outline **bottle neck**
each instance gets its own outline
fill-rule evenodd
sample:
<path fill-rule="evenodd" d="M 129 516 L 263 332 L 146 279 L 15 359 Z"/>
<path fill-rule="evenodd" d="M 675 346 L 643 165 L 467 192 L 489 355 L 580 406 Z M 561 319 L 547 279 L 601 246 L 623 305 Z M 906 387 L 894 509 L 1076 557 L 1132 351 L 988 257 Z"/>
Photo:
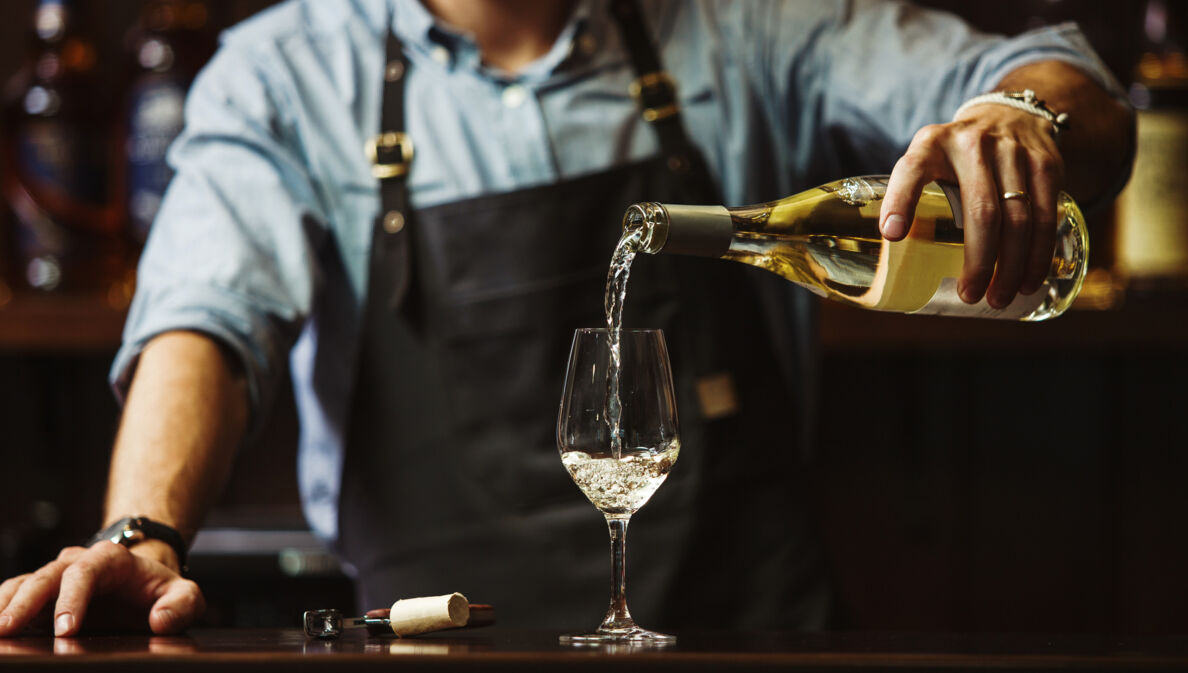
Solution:
<path fill-rule="evenodd" d="M 624 217 L 623 228 L 625 232 L 640 230 L 642 252 L 711 257 L 721 257 L 728 251 L 734 232 L 734 226 L 729 212 L 724 206 L 698 206 L 652 203 L 640 203 L 629 207 Z"/>

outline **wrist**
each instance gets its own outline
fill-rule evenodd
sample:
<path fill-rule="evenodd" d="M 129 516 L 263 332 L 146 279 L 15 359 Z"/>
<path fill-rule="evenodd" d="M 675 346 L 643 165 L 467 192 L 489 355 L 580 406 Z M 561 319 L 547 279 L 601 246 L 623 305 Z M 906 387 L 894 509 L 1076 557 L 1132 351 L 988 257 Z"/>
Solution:
<path fill-rule="evenodd" d="M 968 100 L 959 107 L 952 117 L 956 120 L 960 119 L 970 108 L 988 105 L 997 105 L 1017 110 L 1042 120 L 1048 125 L 1050 135 L 1055 139 L 1064 131 L 1069 128 L 1069 117 L 1067 113 L 1054 110 L 1047 105 L 1044 100 L 1039 99 L 1033 90 L 1026 89 L 1021 91 L 996 91 L 976 96 Z"/>
<path fill-rule="evenodd" d="M 87 547 L 104 540 L 119 544 L 132 550 L 148 545 L 144 552 L 136 555 L 155 559 L 182 574 L 186 574 L 186 562 L 187 544 L 181 533 L 171 526 L 143 516 L 136 516 L 119 519 L 94 535 L 87 544 Z"/>

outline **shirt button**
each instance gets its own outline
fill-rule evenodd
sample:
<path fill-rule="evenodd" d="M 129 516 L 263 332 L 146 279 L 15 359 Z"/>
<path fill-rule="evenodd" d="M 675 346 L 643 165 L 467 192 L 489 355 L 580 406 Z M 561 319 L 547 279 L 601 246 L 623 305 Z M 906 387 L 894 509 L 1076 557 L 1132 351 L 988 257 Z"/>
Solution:
<path fill-rule="evenodd" d="M 390 61 L 385 68 L 385 81 L 392 82 L 399 80 L 404 74 L 404 64 L 400 61 Z"/>
<path fill-rule="evenodd" d="M 401 212 L 393 210 L 386 213 L 383 219 L 383 227 L 386 232 L 390 234 L 394 234 L 399 232 L 404 228 L 405 218 Z"/>
<path fill-rule="evenodd" d="M 450 52 L 445 46 L 437 45 L 431 51 L 431 56 L 433 60 L 443 65 L 447 65 L 450 61 Z"/>
<path fill-rule="evenodd" d="M 512 85 L 504 89 L 501 98 L 504 105 L 509 108 L 515 108 L 521 105 L 527 97 L 527 93 L 524 87 L 520 85 Z"/>

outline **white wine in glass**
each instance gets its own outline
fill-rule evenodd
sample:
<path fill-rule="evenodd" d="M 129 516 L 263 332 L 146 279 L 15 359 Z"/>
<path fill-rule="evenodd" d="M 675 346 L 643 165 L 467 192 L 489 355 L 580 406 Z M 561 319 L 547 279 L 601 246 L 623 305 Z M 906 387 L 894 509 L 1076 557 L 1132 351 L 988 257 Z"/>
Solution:
<path fill-rule="evenodd" d="M 620 643 L 647 645 L 670 645 L 676 637 L 643 629 L 634 623 L 627 606 L 625 591 L 625 536 L 630 517 L 647 502 L 667 476 L 678 456 L 680 447 L 675 397 L 670 365 L 662 330 L 620 329 L 620 368 L 617 388 L 612 383 L 609 329 L 584 328 L 576 330 L 570 355 L 557 426 L 558 445 L 564 466 L 582 491 L 605 516 L 610 533 L 612 557 L 612 591 L 609 609 L 600 626 L 593 633 L 564 635 L 560 642 L 574 645 Z M 612 442 L 612 428 L 617 428 L 620 441 Z"/>

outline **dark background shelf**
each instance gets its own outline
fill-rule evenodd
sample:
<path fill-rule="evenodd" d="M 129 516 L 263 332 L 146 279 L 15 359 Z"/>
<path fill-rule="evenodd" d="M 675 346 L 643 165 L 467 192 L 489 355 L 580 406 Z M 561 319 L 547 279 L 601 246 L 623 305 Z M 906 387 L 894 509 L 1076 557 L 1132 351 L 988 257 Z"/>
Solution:
<path fill-rule="evenodd" d="M 126 308 L 112 306 L 104 296 L 87 294 L 63 295 L 18 294 L 0 307 L 0 350 L 33 353 L 75 353 L 112 351 L 118 346 L 126 314 Z"/>

